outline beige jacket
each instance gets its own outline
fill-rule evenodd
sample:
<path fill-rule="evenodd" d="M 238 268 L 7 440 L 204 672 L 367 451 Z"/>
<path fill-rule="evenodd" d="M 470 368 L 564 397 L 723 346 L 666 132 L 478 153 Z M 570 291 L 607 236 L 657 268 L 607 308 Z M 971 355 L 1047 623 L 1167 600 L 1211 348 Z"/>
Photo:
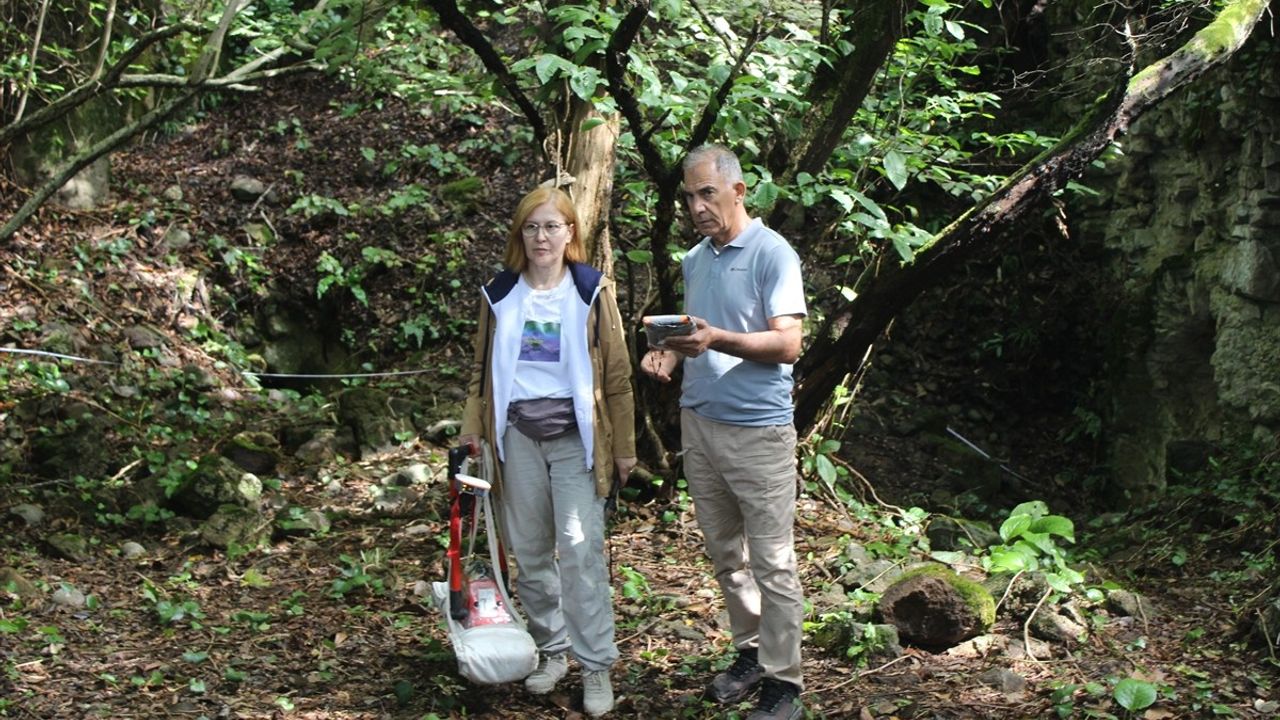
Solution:
<path fill-rule="evenodd" d="M 589 297 L 598 288 L 587 314 L 586 331 L 593 378 L 593 413 L 594 420 L 593 467 L 597 496 L 607 496 L 612 486 L 614 473 L 614 458 L 635 457 L 634 397 L 631 382 L 631 361 L 612 280 L 587 265 L 571 263 L 569 268 L 579 293 Z M 492 350 L 494 346 L 495 316 L 489 300 L 495 292 L 504 293 L 515 280 L 514 273 L 504 271 L 485 285 L 474 342 L 475 352 L 473 367 L 460 435 L 479 435 L 496 449 L 501 439 L 495 436 Z M 494 483 L 501 483 L 501 463 L 496 463 Z"/>

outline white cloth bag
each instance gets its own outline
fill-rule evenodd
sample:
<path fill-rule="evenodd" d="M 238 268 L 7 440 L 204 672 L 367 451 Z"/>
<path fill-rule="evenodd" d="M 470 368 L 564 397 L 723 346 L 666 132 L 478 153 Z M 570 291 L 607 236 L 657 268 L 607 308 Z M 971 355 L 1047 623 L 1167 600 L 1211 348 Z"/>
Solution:
<path fill-rule="evenodd" d="M 483 517 L 489 548 L 489 565 L 499 593 L 512 621 L 508 623 L 499 623 L 467 627 L 453 619 L 448 581 L 432 583 L 432 594 L 436 605 L 441 611 L 458 662 L 459 674 L 476 684 L 500 684 L 524 679 L 536 669 L 538 661 L 538 650 L 519 613 L 514 607 L 506 590 L 498 555 L 490 493 L 485 492 L 478 499 L 480 513 Z"/>

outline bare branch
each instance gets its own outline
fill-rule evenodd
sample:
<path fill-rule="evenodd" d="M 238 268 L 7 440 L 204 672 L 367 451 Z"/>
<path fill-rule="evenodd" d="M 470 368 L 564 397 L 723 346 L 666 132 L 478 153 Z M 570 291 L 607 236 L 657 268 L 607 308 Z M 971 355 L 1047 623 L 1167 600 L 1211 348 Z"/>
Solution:
<path fill-rule="evenodd" d="M 28 75 L 28 86 L 24 89 L 15 114 L 15 120 L 21 120 L 36 76 L 37 59 L 42 38 L 44 25 L 46 19 L 49 0 L 42 0 L 36 31 L 32 43 L 30 61 L 30 69 Z"/>
<path fill-rule="evenodd" d="M 117 0 L 110 0 L 103 26 L 103 32 L 100 41 L 99 52 L 94 67 L 88 81 L 96 81 L 102 74 L 109 49 L 113 28 L 114 20 L 117 4 Z"/>

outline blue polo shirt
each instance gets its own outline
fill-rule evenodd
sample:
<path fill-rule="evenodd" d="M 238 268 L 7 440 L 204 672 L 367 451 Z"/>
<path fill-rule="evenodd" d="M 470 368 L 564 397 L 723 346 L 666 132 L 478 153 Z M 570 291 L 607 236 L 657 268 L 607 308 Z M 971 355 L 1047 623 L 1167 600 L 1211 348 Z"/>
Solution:
<path fill-rule="evenodd" d="M 786 241 L 756 218 L 724 248 L 717 250 L 710 238 L 705 238 L 687 254 L 682 264 L 685 293 L 685 313 L 703 318 L 714 327 L 744 333 L 768 330 L 770 317 L 807 314 L 799 256 Z M 681 406 L 717 422 L 748 426 L 784 425 L 793 422 L 793 396 L 792 364 L 752 362 L 710 349 L 701 356 L 684 360 Z"/>

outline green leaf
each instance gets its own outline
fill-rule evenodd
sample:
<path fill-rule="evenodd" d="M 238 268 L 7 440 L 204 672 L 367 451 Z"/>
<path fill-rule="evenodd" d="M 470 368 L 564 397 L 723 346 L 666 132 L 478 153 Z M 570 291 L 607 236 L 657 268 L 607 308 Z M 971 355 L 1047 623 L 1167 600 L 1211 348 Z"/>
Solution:
<path fill-rule="evenodd" d="M 653 261 L 653 252 L 646 250 L 637 249 L 633 250 L 630 250 L 625 253 L 627 259 L 631 262 L 639 264 L 647 264 Z"/>
<path fill-rule="evenodd" d="M 910 263 L 914 258 L 914 252 L 909 241 L 901 236 L 895 234 L 891 239 L 894 248 L 904 263 Z"/>
<path fill-rule="evenodd" d="M 1066 595 L 1071 593 L 1071 584 L 1063 577 L 1055 573 L 1045 573 L 1044 578 L 1047 584 L 1054 590 L 1059 593 Z"/>
<path fill-rule="evenodd" d="M 584 133 L 589 131 L 601 125 L 605 124 L 605 120 L 598 117 L 592 117 L 582 122 L 580 126 L 580 131 Z"/>
<path fill-rule="evenodd" d="M 576 66 L 563 58 L 553 54 L 544 54 L 538 58 L 535 64 L 535 70 L 540 82 L 547 85 L 560 71 L 571 76 L 575 72 Z"/>
<path fill-rule="evenodd" d="M 905 187 L 907 180 L 907 171 L 905 158 L 895 150 L 890 150 L 885 156 L 883 160 L 883 166 L 887 177 L 897 190 L 901 190 Z"/>
<path fill-rule="evenodd" d="M 1030 528 L 1033 519 L 1028 516 L 1023 514 L 1014 514 L 1002 524 L 999 533 L 1002 539 L 1007 542 L 1014 538 L 1018 537 Z"/>
<path fill-rule="evenodd" d="M 1033 520 L 1048 515 L 1049 511 L 1047 505 L 1043 501 L 1037 500 L 1020 504 L 1013 509 L 1010 513 L 1011 516 L 1022 515 L 1030 516 Z"/>
<path fill-rule="evenodd" d="M 818 455 L 816 459 L 816 465 L 819 475 L 826 483 L 831 484 L 835 481 L 837 474 L 835 466 L 827 456 L 823 455 Z"/>
<path fill-rule="evenodd" d="M 1113 691 L 1113 696 L 1117 703 L 1127 710 L 1133 712 L 1144 709 L 1152 705 L 1157 697 L 1156 689 L 1151 683 L 1131 678 L 1127 678 L 1118 682 Z"/>
<path fill-rule="evenodd" d="M 770 181 L 763 181 L 757 185 L 752 196 L 752 206 L 759 210 L 771 207 L 777 199 L 780 193 L 780 190 L 777 185 Z"/>
<path fill-rule="evenodd" d="M 1072 521 L 1068 518 L 1062 516 L 1052 515 L 1048 515 L 1033 522 L 1030 529 L 1034 532 L 1055 535 L 1062 537 L 1070 542 L 1074 542 L 1074 526 Z"/>
<path fill-rule="evenodd" d="M 585 101 L 589 101 L 595 94 L 596 89 L 600 81 L 600 73 L 593 67 L 577 67 L 570 76 L 570 87 L 576 96 Z"/>
<path fill-rule="evenodd" d="M 209 655 L 207 652 L 199 651 L 188 651 L 182 655 L 183 660 L 190 663 L 201 663 L 208 659 Z"/>
<path fill-rule="evenodd" d="M 990 570 L 997 572 L 1016 573 L 1027 569 L 1027 564 L 1025 559 L 1022 554 L 1011 550 L 1003 549 L 998 550 L 993 550 L 990 556 Z"/>

